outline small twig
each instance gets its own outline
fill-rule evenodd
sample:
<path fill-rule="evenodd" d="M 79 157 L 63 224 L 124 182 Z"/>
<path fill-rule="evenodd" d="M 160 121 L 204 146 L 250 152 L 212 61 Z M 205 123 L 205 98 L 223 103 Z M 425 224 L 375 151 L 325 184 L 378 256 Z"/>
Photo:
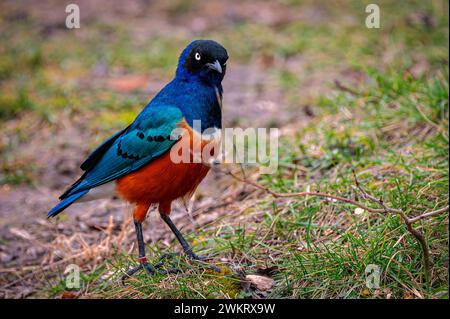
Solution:
<path fill-rule="evenodd" d="M 446 205 L 446 206 L 440 209 L 429 212 L 409 219 L 409 221 L 411 224 L 423 219 L 442 213 L 449 210 L 449 205 Z"/>
<path fill-rule="evenodd" d="M 307 196 L 313 196 L 327 198 L 342 202 L 351 204 L 372 213 L 387 213 L 398 214 L 404 222 L 409 233 L 413 235 L 421 246 L 426 284 L 429 288 L 431 281 L 431 265 L 429 249 L 424 235 L 416 229 L 412 227 L 412 224 L 420 220 L 436 215 L 440 214 L 449 210 L 449 205 L 439 209 L 411 218 L 410 219 L 404 211 L 386 206 L 382 198 L 378 199 L 366 192 L 357 179 L 355 172 L 353 170 L 354 179 L 356 187 L 364 198 L 383 208 L 371 208 L 357 201 L 340 196 L 316 192 L 279 193 L 274 191 L 269 188 L 255 182 L 248 180 L 245 175 L 242 178 L 233 173 L 231 170 L 225 171 L 218 169 L 216 165 L 211 165 L 204 163 L 214 169 L 232 177 L 239 181 L 250 185 L 271 195 L 276 198 L 300 197 Z"/>
<path fill-rule="evenodd" d="M 261 185 L 255 182 L 249 180 L 245 178 L 242 178 L 230 171 L 220 171 L 223 173 L 231 176 L 235 179 L 253 186 L 270 194 L 276 198 L 300 197 L 309 196 L 313 196 L 327 198 L 342 202 L 348 203 L 359 207 L 372 213 L 381 213 L 386 212 L 386 209 L 380 209 L 368 207 L 356 201 L 343 197 L 324 193 L 316 192 L 308 192 L 286 193 L 279 193 L 274 191 L 267 187 Z M 393 212 L 398 213 L 398 210 L 392 210 Z"/>
<path fill-rule="evenodd" d="M 429 249 L 424 235 L 419 231 L 411 226 L 415 222 L 428 217 L 442 213 L 449 210 L 449 205 L 437 210 L 427 213 L 421 215 L 413 218 L 409 218 L 403 211 L 399 210 L 395 210 L 387 207 L 381 199 L 377 199 L 368 193 L 362 188 L 357 179 L 355 172 L 353 172 L 355 183 L 365 198 L 366 198 L 378 204 L 388 211 L 396 212 L 400 215 L 404 222 L 408 231 L 413 235 L 420 244 L 423 257 L 423 261 L 425 277 L 426 283 L 429 288 L 431 281 L 431 265 Z"/>
<path fill-rule="evenodd" d="M 347 92 L 353 95 L 357 96 L 361 95 L 360 93 L 355 90 L 351 88 L 346 86 L 339 81 L 340 80 L 335 79 L 334 82 L 336 88 L 342 91 Z"/>

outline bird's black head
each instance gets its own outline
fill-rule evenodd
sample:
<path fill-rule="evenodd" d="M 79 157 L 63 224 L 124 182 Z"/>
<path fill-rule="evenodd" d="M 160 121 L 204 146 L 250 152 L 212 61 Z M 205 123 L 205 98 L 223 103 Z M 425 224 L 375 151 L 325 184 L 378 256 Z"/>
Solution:
<path fill-rule="evenodd" d="M 203 80 L 213 82 L 221 82 L 226 72 L 226 63 L 228 58 L 228 54 L 225 48 L 217 42 L 210 40 L 196 40 L 187 46 L 181 54 L 177 71 L 177 76 L 192 76 L 201 78 Z"/>

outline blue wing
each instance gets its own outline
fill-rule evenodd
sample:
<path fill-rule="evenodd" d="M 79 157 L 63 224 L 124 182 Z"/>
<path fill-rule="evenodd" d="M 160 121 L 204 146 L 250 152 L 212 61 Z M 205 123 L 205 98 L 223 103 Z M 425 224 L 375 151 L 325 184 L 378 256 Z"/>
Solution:
<path fill-rule="evenodd" d="M 155 158 L 168 151 L 178 140 L 171 138 L 172 131 L 178 127 L 183 117 L 181 110 L 176 107 L 159 105 L 157 106 L 147 107 L 135 120 L 129 127 L 115 134 L 107 140 L 91 154 L 81 166 L 81 168 L 86 170 L 83 176 L 75 183 L 62 195 L 60 199 L 64 199 L 119 178 L 137 170 Z"/>

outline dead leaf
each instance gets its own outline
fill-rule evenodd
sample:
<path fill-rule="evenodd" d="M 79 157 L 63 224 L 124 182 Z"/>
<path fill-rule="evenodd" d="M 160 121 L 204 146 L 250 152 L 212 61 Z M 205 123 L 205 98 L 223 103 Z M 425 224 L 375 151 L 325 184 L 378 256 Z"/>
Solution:
<path fill-rule="evenodd" d="M 78 292 L 72 291 L 64 291 L 62 295 L 61 294 L 61 299 L 74 299 L 78 298 L 79 294 Z"/>
<path fill-rule="evenodd" d="M 413 299 L 413 296 L 411 292 L 409 291 L 405 291 L 403 295 L 403 299 Z"/>
<path fill-rule="evenodd" d="M 277 272 L 278 268 L 277 266 L 273 266 L 267 267 L 268 266 L 264 267 L 257 267 L 257 274 L 264 276 L 272 276 Z"/>
<path fill-rule="evenodd" d="M 270 278 L 265 276 L 255 275 L 245 275 L 245 280 L 250 283 L 250 285 L 259 290 L 264 291 L 270 290 L 274 285 L 274 280 Z"/>
<path fill-rule="evenodd" d="M 370 295 L 370 291 L 367 289 L 365 289 L 360 293 L 364 296 L 369 296 Z"/>

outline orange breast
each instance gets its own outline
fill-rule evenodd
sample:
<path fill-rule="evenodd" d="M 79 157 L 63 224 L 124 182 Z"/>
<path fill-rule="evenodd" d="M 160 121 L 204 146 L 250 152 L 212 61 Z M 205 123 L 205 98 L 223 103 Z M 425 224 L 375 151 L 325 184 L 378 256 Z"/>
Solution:
<path fill-rule="evenodd" d="M 193 158 L 191 153 L 190 158 L 190 162 L 186 163 L 181 162 L 175 163 L 172 159 L 170 150 L 167 153 L 153 160 L 142 168 L 117 180 L 116 185 L 116 189 L 118 193 L 129 202 L 136 203 L 140 210 L 138 219 L 144 219 L 148 207 L 153 203 L 158 203 L 160 212 L 168 214 L 170 213 L 171 202 L 176 199 L 187 195 L 191 195 L 209 171 L 209 167 L 202 163 L 193 163 Z M 182 151 L 194 146 L 194 133 L 186 123 L 181 123 L 185 131 L 180 140 L 172 147 Z M 211 142 L 201 142 L 201 149 Z"/>

